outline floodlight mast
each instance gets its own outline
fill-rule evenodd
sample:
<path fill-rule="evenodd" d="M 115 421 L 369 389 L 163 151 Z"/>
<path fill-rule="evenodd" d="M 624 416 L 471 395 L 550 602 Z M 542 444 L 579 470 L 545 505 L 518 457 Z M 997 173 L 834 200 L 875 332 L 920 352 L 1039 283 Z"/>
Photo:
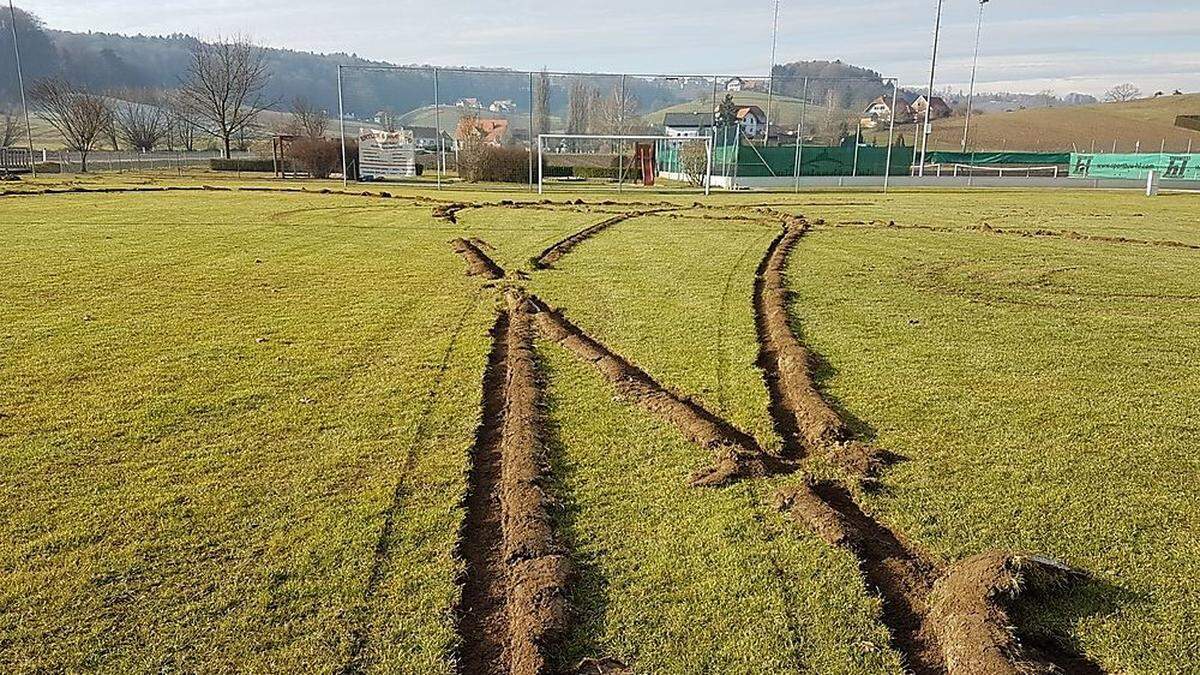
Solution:
<path fill-rule="evenodd" d="M 34 158 L 34 151 L 30 118 L 23 80 L 16 24 L 15 10 L 12 0 L 9 1 L 14 54 L 23 111 L 26 127 L 31 175 L 36 179 L 36 162 Z"/>

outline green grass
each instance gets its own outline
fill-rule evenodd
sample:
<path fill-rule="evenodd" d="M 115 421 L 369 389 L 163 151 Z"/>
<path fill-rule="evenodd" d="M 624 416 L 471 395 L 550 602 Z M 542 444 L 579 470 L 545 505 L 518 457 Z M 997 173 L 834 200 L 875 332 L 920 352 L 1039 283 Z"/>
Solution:
<path fill-rule="evenodd" d="M 1200 640 L 1200 595 L 1195 487 L 1200 468 L 1194 452 L 1200 437 L 1195 401 L 1200 393 L 1197 252 L 1094 243 L 919 232 L 860 231 L 818 230 L 798 248 L 791 265 L 795 321 L 809 343 L 828 363 L 827 392 L 877 432 L 879 444 L 908 458 L 886 476 L 884 494 L 867 499 L 867 506 L 941 560 L 955 560 L 993 547 L 1031 551 L 1059 557 L 1095 576 L 1075 599 L 1059 598 L 1029 618 L 1043 629 L 1071 637 L 1113 672 L 1182 672 L 1196 666 L 1191 646 Z"/>
<path fill-rule="evenodd" d="M 357 643 L 369 667 L 419 673 L 450 673 L 460 564 L 454 554 L 496 293 L 471 279 L 445 242 L 456 236 L 481 236 L 505 268 L 529 270 L 528 259 L 562 236 L 605 218 L 581 209 L 466 209 L 455 225 L 431 218 L 429 205 L 376 197 L 238 192 L 7 196 L 0 203 L 0 551 L 0 667 L 5 670 L 334 670 L 347 663 Z M 883 491 L 862 497 L 869 510 L 943 563 L 991 548 L 1015 548 L 1060 557 L 1094 576 L 1077 594 L 1059 594 L 1023 612 L 1023 624 L 1073 640 L 1111 670 L 1152 673 L 1194 670 L 1200 613 L 1195 512 L 1200 282 L 1196 250 L 970 232 L 973 224 L 1200 243 L 1196 198 L 1182 194 L 1147 200 L 1131 193 L 995 192 L 712 196 L 723 212 L 758 203 L 829 220 L 798 245 L 790 269 L 795 325 L 822 358 L 822 386 L 878 444 L 908 458 L 885 474 Z M 688 489 L 685 478 L 711 458 L 658 419 L 617 399 L 594 371 L 555 345 L 541 345 L 558 524 L 581 573 L 572 591 L 577 619 L 559 663 L 612 655 L 645 672 L 896 672 L 898 662 L 850 555 L 823 544 L 771 509 L 774 481 L 752 481 L 724 490 Z M 655 217 L 628 220 L 591 240 L 526 284 L 612 348 L 773 447 L 778 445 L 760 375 L 750 299 L 754 270 L 776 229 L 768 224 Z M 81 177 L 79 185 L 202 183 L 280 185 L 272 180 L 200 174 Z M 874 220 L 957 228 L 952 233 L 833 225 Z M 403 194 L 495 201 L 496 193 L 405 189 Z M 630 193 L 604 199 L 663 199 Z M 26 190 L 55 180 L 10 185 Z M 665 197 L 689 205 L 695 195 Z"/>

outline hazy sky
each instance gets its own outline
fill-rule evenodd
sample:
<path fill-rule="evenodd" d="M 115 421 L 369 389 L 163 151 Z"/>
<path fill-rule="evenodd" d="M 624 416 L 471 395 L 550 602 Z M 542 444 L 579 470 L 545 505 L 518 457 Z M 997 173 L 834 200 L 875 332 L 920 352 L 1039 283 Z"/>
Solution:
<path fill-rule="evenodd" d="M 50 28 L 153 34 L 181 32 L 203 36 L 243 33 L 271 46 L 327 52 L 344 51 L 391 62 L 617 72 L 764 73 L 770 60 L 772 0 L 655 0 L 530 1 L 386 0 L 379 2 L 341 2 L 326 0 L 26 0 L 17 3 L 39 15 Z M 1200 91 L 1200 8 L 1194 0 L 993 0 L 986 5 L 980 80 L 983 90 L 1081 92 L 1098 94 L 1115 83 L 1132 81 L 1148 93 L 1158 90 Z M 903 84 L 913 86 L 927 80 L 936 0 L 782 0 L 777 61 L 836 58 L 900 77 Z M 978 0 L 946 0 L 937 86 L 967 86 L 974 42 Z"/>

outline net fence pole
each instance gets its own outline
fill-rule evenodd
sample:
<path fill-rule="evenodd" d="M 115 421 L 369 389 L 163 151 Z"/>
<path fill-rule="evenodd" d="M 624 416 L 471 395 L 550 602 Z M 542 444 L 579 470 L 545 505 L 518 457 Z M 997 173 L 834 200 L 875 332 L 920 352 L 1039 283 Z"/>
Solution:
<path fill-rule="evenodd" d="M 528 72 L 529 93 L 529 111 L 528 115 L 529 123 L 529 190 L 533 191 L 534 170 L 533 145 L 533 140 L 535 135 L 534 122 L 534 102 L 535 98 L 534 87 L 534 75 L 532 71 Z"/>
<path fill-rule="evenodd" d="M 346 140 L 345 117 L 343 93 L 343 67 L 340 63 L 337 67 L 337 76 L 339 119 L 340 136 L 342 167 L 342 175 L 343 189 L 346 189 L 348 185 L 348 165 Z"/>
<path fill-rule="evenodd" d="M 443 145 L 441 139 L 440 111 L 439 70 L 435 66 L 433 73 L 435 120 L 435 134 L 438 140 L 438 151 L 435 160 L 437 184 L 437 189 L 440 190 L 442 186 L 442 173 Z"/>
<path fill-rule="evenodd" d="M 801 125 L 797 125 L 793 175 L 795 186 L 795 192 L 799 194 L 799 169 L 801 140 Z"/>
<path fill-rule="evenodd" d="M 624 133 L 625 96 L 626 76 L 622 73 L 620 83 L 620 90 L 618 98 L 618 102 L 619 108 L 617 116 L 618 133 Z M 618 158 L 618 193 L 622 192 L 624 171 L 623 156 L 624 140 L 618 140 L 617 146 Z"/>
<path fill-rule="evenodd" d="M 706 174 L 705 189 L 705 196 L 711 195 L 712 173 L 713 158 L 714 148 L 715 136 L 711 131 L 707 140 Z"/>
<path fill-rule="evenodd" d="M 538 165 L 537 188 L 537 192 L 539 195 L 543 194 L 544 168 L 543 170 L 543 138 L 541 134 L 539 134 L 537 140 Z"/>
<path fill-rule="evenodd" d="M 34 153 L 32 133 L 29 111 L 24 86 L 17 32 L 15 10 L 12 0 L 9 0 L 9 4 L 13 44 L 15 64 L 21 96 L 21 100 L 26 129 L 28 147 L 30 156 L 30 168 L 32 177 L 37 178 L 36 162 L 33 157 Z"/>
<path fill-rule="evenodd" d="M 799 192 L 800 177 L 802 173 L 803 147 L 803 131 L 805 124 L 808 102 L 809 78 L 806 76 L 804 80 L 801 104 L 800 123 L 799 122 L 798 132 L 795 173 L 795 192 Z"/>
<path fill-rule="evenodd" d="M 893 93 L 892 108 L 889 125 L 888 148 L 883 183 L 883 190 L 886 195 L 889 188 L 890 171 L 894 146 L 894 140 L 896 109 L 898 105 L 898 80 L 893 79 Z"/>

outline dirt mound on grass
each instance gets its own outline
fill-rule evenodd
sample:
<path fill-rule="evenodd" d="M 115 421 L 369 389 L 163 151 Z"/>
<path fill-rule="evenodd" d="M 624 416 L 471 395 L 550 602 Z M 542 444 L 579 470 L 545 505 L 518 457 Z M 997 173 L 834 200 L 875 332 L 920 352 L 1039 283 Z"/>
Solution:
<path fill-rule="evenodd" d="M 751 436 L 711 413 L 692 400 L 684 398 L 665 388 L 646 373 L 607 348 L 566 319 L 561 312 L 532 297 L 529 302 L 538 327 L 544 338 L 561 345 L 581 359 L 592 364 L 620 395 L 674 424 L 691 441 L 714 452 L 715 465 L 692 476 L 691 484 L 697 486 L 721 486 L 743 478 L 762 477 L 787 470 L 783 462 L 762 450 Z"/>
<path fill-rule="evenodd" d="M 930 623 L 942 647 L 947 670 L 952 675 L 1008 675 L 1068 673 L 1103 673 L 1099 667 L 1077 655 L 1069 654 L 1049 645 L 1040 648 L 1023 645 L 1013 629 L 1007 609 L 1030 585 L 1061 584 L 1079 575 L 1061 563 L 1041 557 L 989 552 L 959 562 L 935 585 L 930 598 Z"/>
<path fill-rule="evenodd" d="M 487 244 L 478 239 L 470 240 L 459 238 L 450 242 L 456 253 L 463 257 L 468 266 L 468 276 L 482 276 L 487 279 L 492 280 L 502 279 L 505 275 L 504 270 L 482 251 L 481 245 L 487 246 Z"/>

